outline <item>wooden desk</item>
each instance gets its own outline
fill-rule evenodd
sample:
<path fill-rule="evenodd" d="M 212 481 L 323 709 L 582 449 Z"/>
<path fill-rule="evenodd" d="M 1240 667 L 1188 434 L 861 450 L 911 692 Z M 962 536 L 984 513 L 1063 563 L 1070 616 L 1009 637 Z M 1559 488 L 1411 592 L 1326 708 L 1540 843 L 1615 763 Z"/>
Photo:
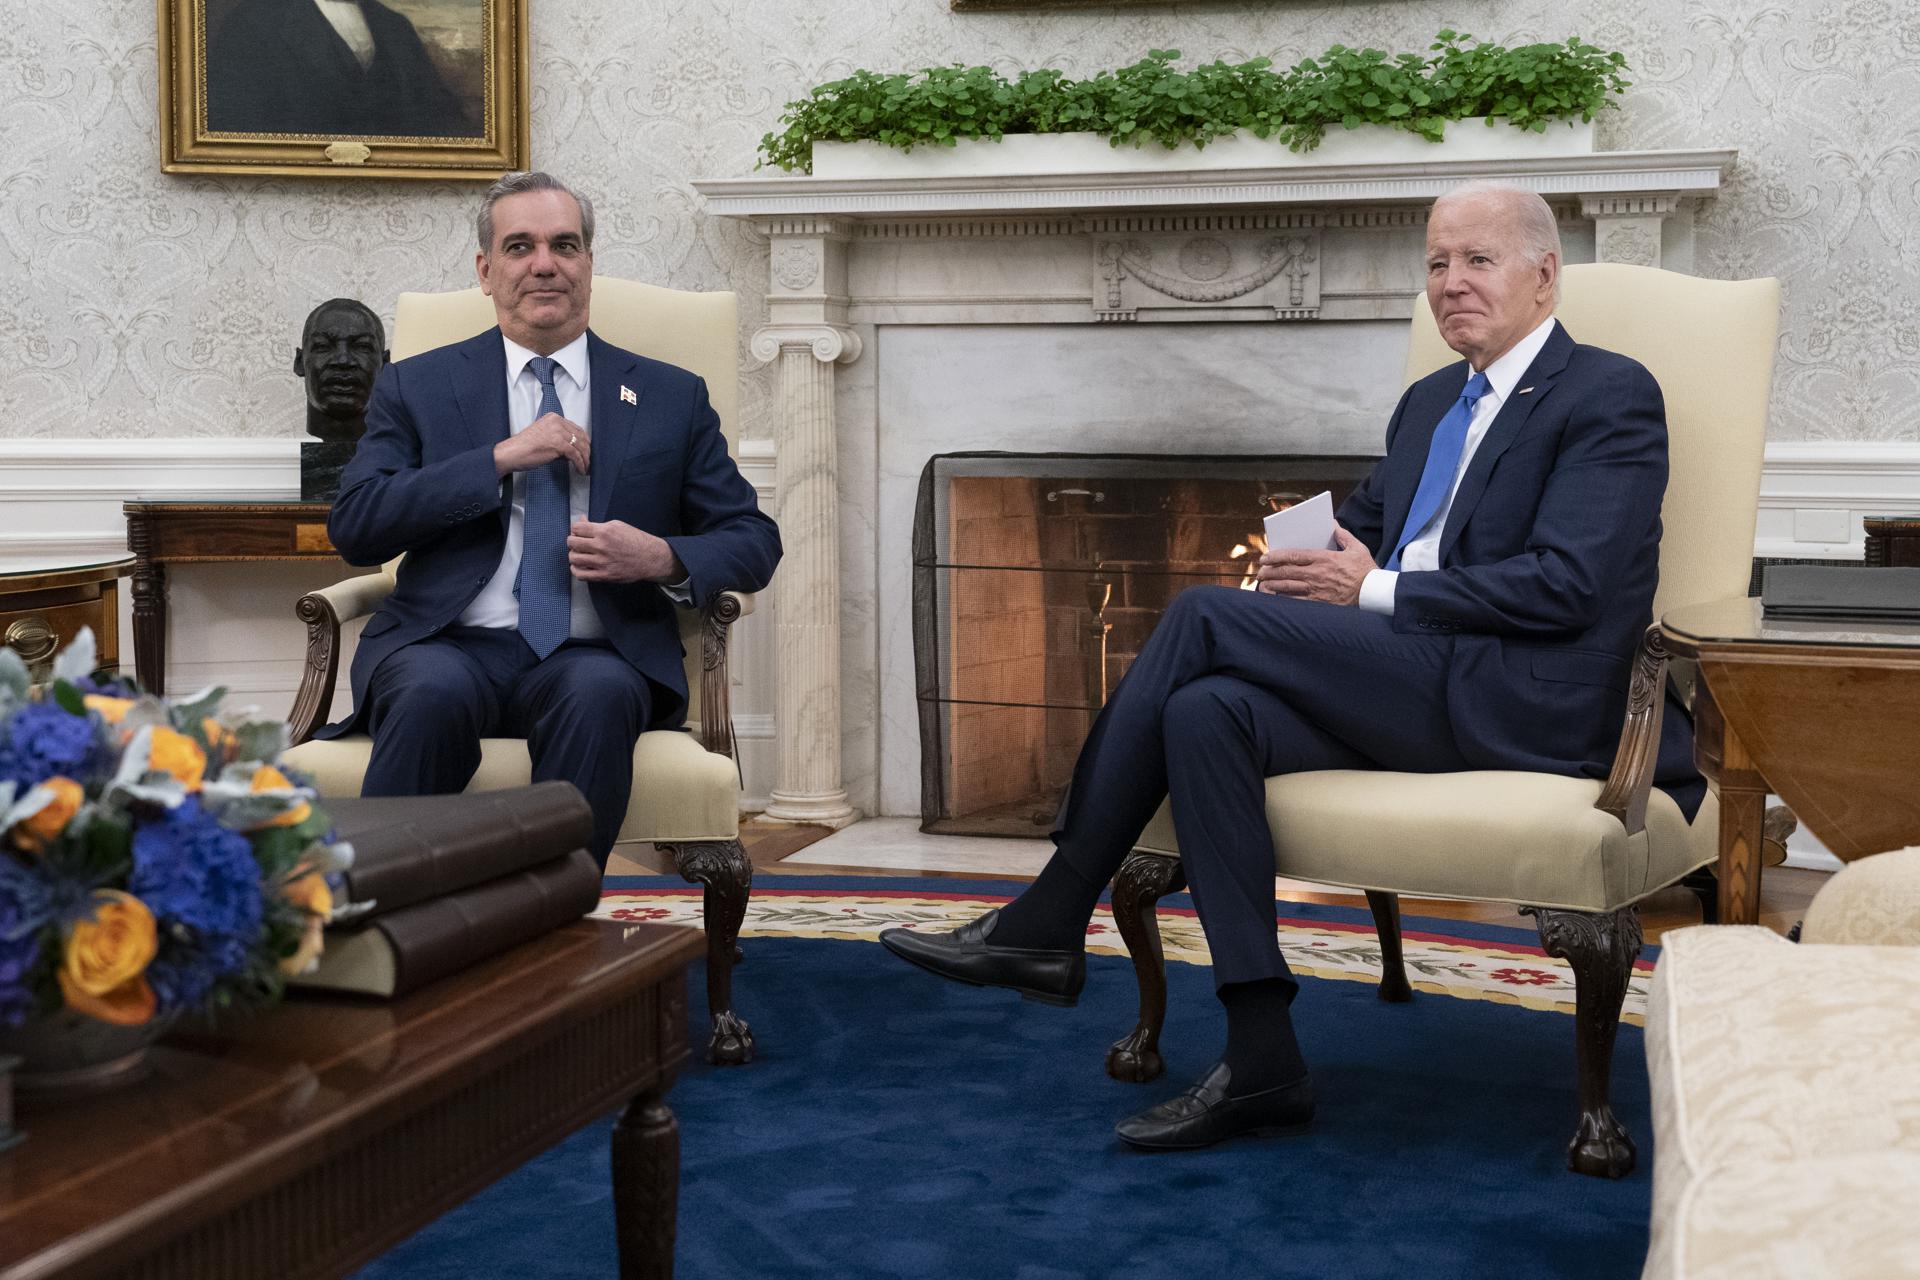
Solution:
<path fill-rule="evenodd" d="M 176 563 L 339 560 L 325 530 L 330 504 L 289 499 L 242 502 L 185 499 L 160 501 L 137 500 L 124 502 L 129 546 L 135 557 L 132 575 L 132 624 L 136 678 L 150 692 L 164 694 L 167 605 L 166 565 Z"/>
<path fill-rule="evenodd" d="M 1697 763 L 1718 784 L 1720 805 L 1719 906 L 1723 923 L 1752 923 L 1757 920 L 1764 802 L 1769 791 L 1780 796 L 1803 824 L 1843 861 L 1920 842 L 1920 790 L 1914 786 L 1915 761 L 1920 758 L 1920 627 L 1763 619 L 1759 599 L 1741 598 L 1672 610 L 1660 620 L 1666 644 L 1675 655 L 1697 659 L 1701 673 L 1694 705 Z"/>
<path fill-rule="evenodd" d="M 131 556 L 112 557 L 0 559 L 0 642 L 25 658 L 36 681 L 50 673 L 53 655 L 85 628 L 92 629 L 96 646 L 96 670 L 117 670 L 119 663 L 118 636 L 118 579 L 129 573 L 135 562 Z"/>
<path fill-rule="evenodd" d="M 684 968 L 705 949 L 699 930 L 582 920 L 394 1003 L 304 993 L 221 1036 L 173 1037 L 152 1052 L 153 1076 L 113 1093 L 64 1104 L 22 1102 L 19 1122 L 27 1141 L 0 1157 L 0 1280 L 138 1275 L 144 1278 L 332 1277 L 363 1264 L 505 1173 L 622 1102 L 628 1104 L 612 1135 L 614 1196 L 622 1277 L 670 1276 L 678 1187 L 678 1126 L 662 1098 L 688 1052 Z"/>

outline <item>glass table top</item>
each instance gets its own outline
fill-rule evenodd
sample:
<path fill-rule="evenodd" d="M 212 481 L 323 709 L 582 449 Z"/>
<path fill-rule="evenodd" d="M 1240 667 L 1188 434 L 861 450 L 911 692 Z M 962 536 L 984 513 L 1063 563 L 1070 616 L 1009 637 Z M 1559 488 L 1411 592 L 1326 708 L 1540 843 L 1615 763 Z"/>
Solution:
<path fill-rule="evenodd" d="M 35 555 L 0 555 L 0 578 L 31 577 L 57 573 L 114 568 L 131 567 L 135 558 L 130 554 L 104 554 L 93 552 L 64 555 L 55 553 Z"/>
<path fill-rule="evenodd" d="M 1661 628 L 1681 644 L 1766 644 L 1920 648 L 1920 624 L 1830 619 L 1765 618 L 1760 598 L 1743 597 L 1677 607 L 1660 616 Z"/>

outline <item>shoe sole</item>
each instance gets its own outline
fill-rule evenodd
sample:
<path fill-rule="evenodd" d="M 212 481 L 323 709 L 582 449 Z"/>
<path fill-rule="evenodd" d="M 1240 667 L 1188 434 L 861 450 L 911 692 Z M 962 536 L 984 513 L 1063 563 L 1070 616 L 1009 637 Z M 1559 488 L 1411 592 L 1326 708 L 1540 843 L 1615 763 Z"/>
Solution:
<path fill-rule="evenodd" d="M 1024 999 L 1057 1007 L 1073 1007 L 1077 1005 L 1078 995 L 1064 995 L 1004 984 L 985 983 L 957 976 L 945 970 L 933 967 L 914 955 L 896 950 L 890 946 L 886 946 L 889 953 L 935 976 L 948 981 L 977 988 L 989 988 L 1010 990 L 1018 994 Z"/>
<path fill-rule="evenodd" d="M 1293 1136 L 1305 1133 L 1313 1126 L 1309 1120 L 1290 1124 L 1258 1126 L 1230 1134 L 1205 1142 L 1179 1143 L 1175 1142 L 1159 1143 L 1135 1139 L 1116 1132 L 1116 1136 L 1124 1143 L 1138 1150 L 1147 1151 L 1168 1151 L 1201 1150 L 1241 1138 L 1263 1138 Z"/>

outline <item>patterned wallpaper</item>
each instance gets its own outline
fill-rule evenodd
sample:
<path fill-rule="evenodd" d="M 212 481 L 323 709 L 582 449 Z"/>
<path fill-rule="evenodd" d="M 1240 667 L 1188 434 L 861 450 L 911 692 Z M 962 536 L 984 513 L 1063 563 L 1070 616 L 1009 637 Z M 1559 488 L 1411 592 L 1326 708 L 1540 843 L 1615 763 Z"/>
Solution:
<path fill-rule="evenodd" d="M 1594 0 L 1577 7 L 1546 0 L 1422 0 L 1386 4 L 1234 0 L 1076 11 L 951 14 L 945 0 L 532 0 L 533 158 L 594 194 L 602 212 L 598 270 L 690 288 L 737 287 L 750 325 L 761 308 L 765 246 L 737 223 L 702 216 L 690 179 L 749 171 L 757 142 L 787 98 L 860 65 L 887 70 L 955 60 L 1088 71 L 1167 46 L 1199 58 L 1268 55 L 1283 63 L 1337 41 L 1417 49 L 1443 24 L 1508 41 L 1580 34 L 1628 53 L 1636 83 L 1623 110 L 1604 119 L 1603 148 L 1737 145 L 1742 155 L 1729 187 L 1700 221 L 1696 268 L 1708 276 L 1782 275 L 1787 302 L 1771 434 L 1776 438 L 1920 441 L 1920 6 L 1897 0 Z M 401 288 L 454 288 L 470 282 L 472 184 L 169 177 L 157 171 L 155 13 L 150 0 L 0 1 L 0 345 L 0 436 L 299 436 L 304 422 L 290 355 L 305 310 L 330 295 L 359 296 L 387 316 Z M 742 378 L 743 434 L 768 436 L 772 371 L 752 368 Z"/>

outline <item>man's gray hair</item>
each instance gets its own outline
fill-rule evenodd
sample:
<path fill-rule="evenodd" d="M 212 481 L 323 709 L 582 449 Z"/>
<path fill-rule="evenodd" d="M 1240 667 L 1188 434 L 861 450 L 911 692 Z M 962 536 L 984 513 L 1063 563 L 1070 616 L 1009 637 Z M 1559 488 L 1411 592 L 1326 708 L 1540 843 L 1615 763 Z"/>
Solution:
<path fill-rule="evenodd" d="M 1475 180 L 1458 185 L 1435 200 L 1435 207 L 1453 200 L 1492 196 L 1506 204 L 1513 214 L 1523 250 L 1530 264 L 1538 266 L 1550 252 L 1564 265 L 1564 259 L 1556 217 L 1552 209 L 1536 190 L 1511 182 L 1492 180 Z"/>
<path fill-rule="evenodd" d="M 494 227 L 492 213 L 494 205 L 508 196 L 537 191 L 558 191 L 571 197 L 579 207 L 584 247 L 591 251 L 594 235 L 594 211 L 590 200 L 550 174 L 540 171 L 512 171 L 503 175 L 488 188 L 477 218 L 477 228 L 480 251 L 484 254 L 491 252 Z"/>

